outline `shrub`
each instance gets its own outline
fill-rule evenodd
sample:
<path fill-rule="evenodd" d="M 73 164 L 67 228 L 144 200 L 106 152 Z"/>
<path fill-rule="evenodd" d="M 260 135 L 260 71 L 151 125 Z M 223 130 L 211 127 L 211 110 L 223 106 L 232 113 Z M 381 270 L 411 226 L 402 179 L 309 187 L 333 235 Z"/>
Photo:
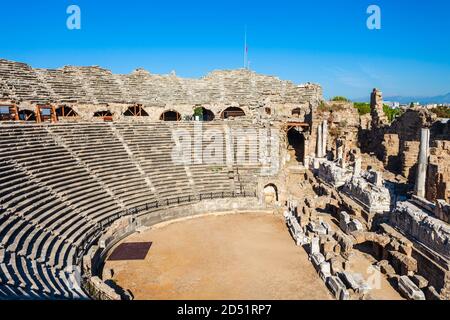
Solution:
<path fill-rule="evenodd" d="M 404 112 L 400 109 L 396 109 L 388 107 L 390 106 L 384 105 L 383 106 L 383 110 L 385 114 L 388 118 L 389 122 L 391 122 L 402 114 Z"/>
<path fill-rule="evenodd" d="M 370 108 L 370 104 L 368 103 L 360 103 L 356 102 L 352 105 L 358 110 L 359 115 L 362 115 L 369 114 L 371 110 Z"/>
<path fill-rule="evenodd" d="M 434 113 L 440 118 L 450 118 L 450 107 L 443 106 L 439 106 L 437 107 L 430 110 L 430 111 Z"/>
<path fill-rule="evenodd" d="M 335 97 L 331 99 L 331 101 L 340 102 L 349 102 L 349 101 L 346 97 L 340 96 L 335 96 Z"/>

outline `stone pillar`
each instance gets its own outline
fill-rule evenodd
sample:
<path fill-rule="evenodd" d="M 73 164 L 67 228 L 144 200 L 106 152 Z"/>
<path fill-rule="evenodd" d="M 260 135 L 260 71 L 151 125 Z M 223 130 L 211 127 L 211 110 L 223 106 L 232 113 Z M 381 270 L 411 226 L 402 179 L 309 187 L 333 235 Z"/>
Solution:
<path fill-rule="evenodd" d="M 415 189 L 415 193 L 418 197 L 425 198 L 425 194 L 426 176 L 429 155 L 429 151 L 430 129 L 421 129 L 421 139 L 420 144 L 419 159 L 417 167 L 416 178 Z"/>
<path fill-rule="evenodd" d="M 388 122 L 387 116 L 384 114 L 383 107 L 383 103 L 382 92 L 377 89 L 373 89 L 372 93 L 371 94 L 371 101 L 370 105 L 371 111 L 372 124 L 372 128 L 376 129 L 387 124 Z"/>
<path fill-rule="evenodd" d="M 322 145 L 323 141 L 322 134 L 322 125 L 318 125 L 317 132 L 317 152 L 316 157 L 318 158 L 322 158 L 323 156 L 323 149 Z"/>
<path fill-rule="evenodd" d="M 361 172 L 361 159 L 360 157 L 356 157 L 355 160 L 354 164 L 354 168 L 353 175 L 357 177 L 360 176 Z"/>
<path fill-rule="evenodd" d="M 322 146 L 323 150 L 322 152 L 322 156 L 326 158 L 327 154 L 327 148 L 328 130 L 328 124 L 327 120 L 324 120 L 322 123 Z"/>
<path fill-rule="evenodd" d="M 381 188 L 383 185 L 383 180 L 382 173 L 377 171 L 375 172 L 374 173 L 374 183 L 377 187 Z"/>
<path fill-rule="evenodd" d="M 346 163 L 344 155 L 344 141 L 341 139 L 337 139 L 336 141 L 337 147 L 336 146 L 337 159 L 337 163 L 342 167 L 340 168 L 344 168 L 346 167 Z"/>

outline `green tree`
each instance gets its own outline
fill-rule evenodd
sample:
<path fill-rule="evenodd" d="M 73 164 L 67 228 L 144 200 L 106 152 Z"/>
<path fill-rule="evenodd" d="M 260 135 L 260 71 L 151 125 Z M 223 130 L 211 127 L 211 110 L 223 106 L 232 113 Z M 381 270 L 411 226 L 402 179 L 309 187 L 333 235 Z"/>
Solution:
<path fill-rule="evenodd" d="M 349 101 L 346 97 L 340 96 L 336 96 L 332 98 L 331 101 L 340 102 L 349 102 Z"/>
<path fill-rule="evenodd" d="M 370 108 L 370 104 L 368 103 L 355 102 L 353 105 L 358 111 L 359 115 L 362 115 L 369 114 L 371 110 Z"/>

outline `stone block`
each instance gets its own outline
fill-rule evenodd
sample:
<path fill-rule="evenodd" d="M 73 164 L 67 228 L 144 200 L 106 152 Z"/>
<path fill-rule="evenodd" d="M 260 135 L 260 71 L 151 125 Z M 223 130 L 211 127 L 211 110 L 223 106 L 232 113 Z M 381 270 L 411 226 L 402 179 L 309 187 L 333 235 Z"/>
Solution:
<path fill-rule="evenodd" d="M 331 267 L 329 262 L 325 262 L 324 260 L 319 266 L 319 274 L 322 279 L 322 280 L 326 281 L 327 278 L 331 276 Z"/>
<path fill-rule="evenodd" d="M 422 289 L 428 286 L 428 280 L 426 279 L 422 276 L 416 274 L 416 275 L 413 276 L 411 280 L 413 281 L 416 286 L 420 289 Z"/>
<path fill-rule="evenodd" d="M 350 295 L 346 287 L 340 278 L 336 276 L 331 276 L 327 278 L 326 284 L 328 288 L 329 288 L 336 299 L 341 300 L 349 300 L 350 296 Z"/>
<path fill-rule="evenodd" d="M 310 252 L 308 252 L 312 255 L 319 253 L 320 253 L 319 239 L 318 237 L 314 237 L 311 239 L 310 248 Z"/>
<path fill-rule="evenodd" d="M 409 299 L 410 300 L 425 300 L 425 296 L 423 292 L 419 289 L 409 277 L 405 276 L 401 276 L 399 279 L 398 283 L 398 287 L 400 291 L 404 296 L 404 297 Z"/>
<path fill-rule="evenodd" d="M 341 273 L 340 272 L 339 276 L 341 279 L 346 285 L 348 287 L 352 289 L 356 292 L 362 294 L 368 293 L 367 292 L 371 289 L 365 281 L 362 275 L 358 273 L 353 273 L 345 271 Z"/>

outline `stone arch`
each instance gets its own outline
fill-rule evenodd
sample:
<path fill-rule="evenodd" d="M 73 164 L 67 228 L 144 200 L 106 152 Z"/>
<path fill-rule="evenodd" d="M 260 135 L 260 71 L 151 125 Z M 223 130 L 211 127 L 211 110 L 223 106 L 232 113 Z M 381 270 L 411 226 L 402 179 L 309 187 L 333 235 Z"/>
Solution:
<path fill-rule="evenodd" d="M 276 185 L 272 183 L 268 183 L 270 184 L 266 184 L 263 189 L 263 195 L 264 203 L 268 205 L 274 205 L 279 199 L 278 189 Z"/>
<path fill-rule="evenodd" d="M 71 107 L 67 106 L 63 105 L 65 106 L 61 106 L 57 108 L 56 109 L 56 115 L 59 117 L 78 117 L 78 115 Z"/>
<path fill-rule="evenodd" d="M 124 116 L 129 117 L 145 117 L 149 116 L 149 115 L 141 105 L 133 105 L 135 106 L 130 106 L 123 114 Z"/>
<path fill-rule="evenodd" d="M 287 131 L 288 148 L 288 151 L 290 151 L 290 154 L 293 155 L 295 160 L 299 163 L 304 163 L 305 155 L 305 139 L 304 134 L 300 132 L 294 127 Z"/>
<path fill-rule="evenodd" d="M 353 249 L 372 255 L 375 259 L 379 261 L 385 259 L 387 253 L 385 249 L 386 245 L 390 243 L 390 238 L 387 236 L 378 234 L 371 232 L 355 232 L 352 234 L 355 240 L 354 239 L 353 245 Z"/>
<path fill-rule="evenodd" d="M 297 108 L 292 109 L 291 114 L 291 116 L 296 117 L 298 117 L 299 118 L 302 113 L 302 112 L 301 108 L 297 107 Z"/>
<path fill-rule="evenodd" d="M 194 115 L 193 115 L 195 118 L 195 111 L 201 109 L 202 117 L 201 121 L 211 121 L 215 119 L 215 115 L 211 110 L 204 107 L 196 107 L 194 110 Z"/>
<path fill-rule="evenodd" d="M 228 107 L 222 112 L 221 117 L 223 119 L 227 119 L 230 117 L 241 117 L 246 115 L 243 109 L 242 109 L 238 107 Z"/>
<path fill-rule="evenodd" d="M 103 111 L 98 111 L 94 112 L 94 118 L 100 118 L 104 120 L 102 121 L 112 121 L 113 119 L 113 114 L 108 110 L 101 110 Z"/>
<path fill-rule="evenodd" d="M 24 109 L 19 111 L 19 119 L 22 121 L 36 121 L 36 116 L 34 111 Z"/>
<path fill-rule="evenodd" d="M 111 111 L 107 110 L 101 110 L 103 111 L 98 111 L 94 112 L 94 117 L 112 117 L 112 115 Z"/>
<path fill-rule="evenodd" d="M 181 119 L 181 114 L 175 110 L 167 110 L 161 114 L 160 119 L 162 121 L 180 121 Z"/>

